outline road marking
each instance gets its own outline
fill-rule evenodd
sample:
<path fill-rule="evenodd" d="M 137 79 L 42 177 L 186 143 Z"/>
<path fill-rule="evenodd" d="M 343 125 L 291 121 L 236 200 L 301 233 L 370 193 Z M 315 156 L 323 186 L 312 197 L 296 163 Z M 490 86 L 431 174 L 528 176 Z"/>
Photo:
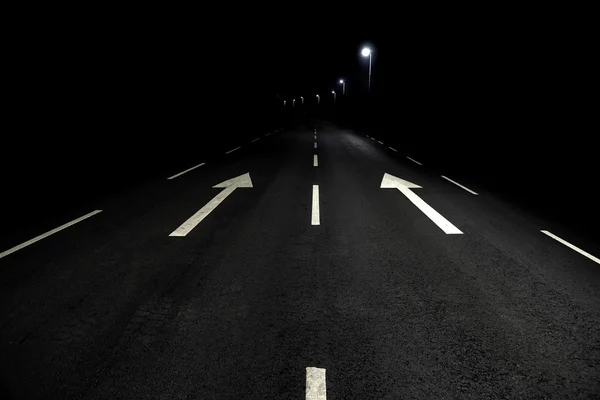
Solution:
<path fill-rule="evenodd" d="M 249 173 L 247 173 L 225 181 L 213 186 L 213 188 L 223 188 L 223 190 L 212 199 L 203 207 L 193 215 L 168 236 L 184 237 L 204 219 L 222 202 L 232 193 L 238 188 L 252 188 L 253 186 Z"/>
<path fill-rule="evenodd" d="M 256 138 L 251 141 L 252 143 L 257 141 L 261 139 L 257 137 L 258 138 Z"/>
<path fill-rule="evenodd" d="M 306 367 L 306 400 L 326 400 L 326 369 L 320 368 L 310 367 Z"/>
<path fill-rule="evenodd" d="M 376 139 L 372 137 L 369 138 L 375 141 Z"/>
<path fill-rule="evenodd" d="M 240 149 L 242 147 L 240 146 L 238 147 L 237 147 L 233 149 L 226 152 L 225 154 L 229 154 Z"/>
<path fill-rule="evenodd" d="M 317 142 L 314 143 L 314 147 L 316 150 L 317 146 Z"/>
<path fill-rule="evenodd" d="M 388 148 L 395 152 L 397 152 L 397 150 L 389 146 L 388 147 Z"/>
<path fill-rule="evenodd" d="M 422 166 L 423 164 L 415 160 L 410 157 L 407 156 L 406 158 L 417 164 Z"/>
<path fill-rule="evenodd" d="M 441 175 L 441 177 L 445 179 L 463 189 L 469 192 L 474 195 L 478 195 L 479 194 L 462 185 L 445 176 Z"/>
<path fill-rule="evenodd" d="M 58 227 L 29 240 L 10 249 L 0 253 L 0 259 L 9 255 L 34 243 L 52 235 L 60 231 L 78 223 L 99 213 L 103 210 L 96 210 L 78 218 Z"/>
<path fill-rule="evenodd" d="M 554 239 L 583 255 L 593 261 L 599 264 L 600 264 L 600 259 L 594 256 L 575 246 L 555 235 L 545 230 L 541 230 L 541 232 Z"/>
<path fill-rule="evenodd" d="M 197 165 L 181 172 L 166 179 L 171 180 L 180 176 L 188 172 L 193 170 L 206 164 L 207 163 L 201 163 Z"/>
<path fill-rule="evenodd" d="M 376 141 L 379 143 L 383 145 L 384 143 L 380 141 Z"/>
<path fill-rule="evenodd" d="M 442 230 L 447 234 L 462 234 L 464 233 L 457 228 L 425 202 L 417 195 L 409 189 L 423 188 L 422 187 L 413 183 L 389 174 L 385 173 L 381 183 L 381 188 L 396 188 L 401 192 Z"/>
<path fill-rule="evenodd" d="M 320 219 L 319 198 L 319 186 L 317 185 L 313 185 L 312 202 L 312 211 L 311 224 L 314 225 L 320 225 Z"/>
<path fill-rule="evenodd" d="M 315 154 L 313 158 L 313 166 L 316 167 L 318 166 L 318 156 Z"/>
<path fill-rule="evenodd" d="M 317 135 L 315 133 L 314 137 L 315 141 L 317 139 Z"/>
<path fill-rule="evenodd" d="M 368 135 L 365 136 L 368 138 L 370 138 L 370 136 Z"/>
<path fill-rule="evenodd" d="M 271 132 L 267 132 L 269 133 L 265 133 L 264 136 L 270 136 L 271 134 Z"/>

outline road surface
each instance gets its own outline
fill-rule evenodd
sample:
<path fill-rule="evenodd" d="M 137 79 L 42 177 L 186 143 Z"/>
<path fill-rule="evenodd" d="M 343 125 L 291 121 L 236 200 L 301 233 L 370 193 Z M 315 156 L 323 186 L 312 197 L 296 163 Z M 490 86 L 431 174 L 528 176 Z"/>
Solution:
<path fill-rule="evenodd" d="M 400 399 L 585 399 L 600 396 L 600 271 L 598 245 L 560 232 L 559 227 L 530 215 L 479 188 L 433 170 L 414 157 L 366 135 L 321 123 L 282 132 L 272 132 L 234 147 L 218 161 L 189 160 L 190 171 L 166 170 L 164 178 L 135 187 L 130 192 L 93 202 L 60 221 L 44 220 L 38 225 L 24 227 L 1 244 L 0 336 L 3 398 L 52 399 Z M 92 212 L 90 216 L 23 247 L 18 246 Z"/>

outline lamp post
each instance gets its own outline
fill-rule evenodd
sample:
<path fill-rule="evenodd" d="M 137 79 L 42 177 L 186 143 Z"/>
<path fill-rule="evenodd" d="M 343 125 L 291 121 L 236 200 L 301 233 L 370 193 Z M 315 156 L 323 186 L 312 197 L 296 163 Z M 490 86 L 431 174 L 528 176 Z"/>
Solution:
<path fill-rule="evenodd" d="M 343 95 L 347 94 L 346 93 L 346 84 L 345 80 L 341 79 L 340 78 L 339 83 L 342 84 L 343 91 Z"/>
<path fill-rule="evenodd" d="M 285 108 L 286 105 L 286 100 L 283 100 L 283 104 Z"/>
<path fill-rule="evenodd" d="M 317 102 L 317 104 L 320 104 L 320 98 L 319 94 L 316 94 Z"/>
<path fill-rule="evenodd" d="M 303 106 L 304 104 L 304 99 L 301 95 L 300 99 L 301 97 L 301 102 Z"/>
<path fill-rule="evenodd" d="M 333 89 L 331 93 L 333 94 L 334 104 L 335 106 L 336 100 L 336 93 Z"/>
<path fill-rule="evenodd" d="M 372 56 L 372 52 L 368 47 L 364 47 L 366 48 L 363 48 L 361 54 L 365 57 L 369 56 L 369 66 L 368 85 L 368 90 L 370 94 L 371 82 L 371 74 Z"/>
<path fill-rule="evenodd" d="M 293 108 L 295 108 L 295 99 L 293 99 Z"/>

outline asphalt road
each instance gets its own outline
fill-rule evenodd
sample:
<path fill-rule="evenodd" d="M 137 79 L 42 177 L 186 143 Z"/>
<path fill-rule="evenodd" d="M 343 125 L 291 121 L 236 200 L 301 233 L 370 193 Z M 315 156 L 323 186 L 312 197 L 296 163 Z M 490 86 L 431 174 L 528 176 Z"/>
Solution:
<path fill-rule="evenodd" d="M 588 399 L 600 397 L 600 265 L 540 231 L 544 229 L 599 257 L 600 246 L 577 235 L 564 236 L 559 227 L 530 215 L 467 182 L 459 182 L 478 196 L 440 177 L 440 173 L 410 160 L 401 148 L 393 150 L 364 135 L 321 123 L 313 125 L 264 136 L 221 158 L 170 180 L 178 171 L 165 171 L 165 178 L 133 188 L 130 192 L 82 205 L 80 209 L 24 227 L 2 239 L 1 252 L 97 209 L 103 211 L 0 259 L 0 335 L 2 399 L 322 399 L 318 393 L 306 395 L 307 366 L 325 369 L 327 399 Z M 185 236 L 169 235 L 224 189 L 212 186 L 247 173 L 253 186 L 234 190 Z M 409 189 L 462 233 L 447 234 L 400 190 L 380 187 L 386 173 L 423 187 Z M 318 185 L 319 225 L 314 224 L 313 185 Z M 189 160 L 190 168 L 204 160 Z"/>

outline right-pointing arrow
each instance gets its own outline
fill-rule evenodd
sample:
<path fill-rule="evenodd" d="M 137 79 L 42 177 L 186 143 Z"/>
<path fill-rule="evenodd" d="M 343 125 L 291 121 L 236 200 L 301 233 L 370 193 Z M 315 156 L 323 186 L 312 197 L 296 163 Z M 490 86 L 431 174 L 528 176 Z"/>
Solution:
<path fill-rule="evenodd" d="M 173 236 L 180 237 L 185 236 L 201 222 L 205 218 L 223 201 L 238 188 L 252 188 L 253 186 L 249 173 L 247 173 L 225 181 L 213 186 L 213 188 L 222 188 L 224 189 L 211 200 L 203 207 L 193 215 L 168 236 Z"/>
<path fill-rule="evenodd" d="M 401 192 L 416 206 L 436 224 L 440 228 L 447 234 L 462 234 L 464 233 L 457 228 L 425 202 L 410 189 L 422 188 L 420 186 L 392 175 L 385 173 L 381 183 L 381 188 L 396 188 Z"/>

